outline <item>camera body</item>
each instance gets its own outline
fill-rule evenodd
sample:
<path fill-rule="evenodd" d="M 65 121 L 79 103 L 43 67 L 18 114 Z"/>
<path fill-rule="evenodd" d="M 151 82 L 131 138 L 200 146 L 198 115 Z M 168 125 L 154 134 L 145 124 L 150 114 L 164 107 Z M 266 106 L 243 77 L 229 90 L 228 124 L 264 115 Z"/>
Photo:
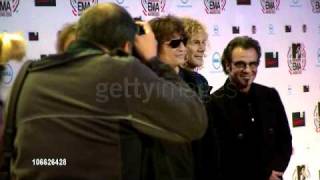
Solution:
<path fill-rule="evenodd" d="M 137 34 L 140 35 L 146 34 L 145 33 L 145 31 L 143 26 L 139 24 L 136 23 L 137 30 Z M 140 17 L 135 17 L 132 19 L 136 22 L 137 21 L 142 21 L 141 15 Z"/>

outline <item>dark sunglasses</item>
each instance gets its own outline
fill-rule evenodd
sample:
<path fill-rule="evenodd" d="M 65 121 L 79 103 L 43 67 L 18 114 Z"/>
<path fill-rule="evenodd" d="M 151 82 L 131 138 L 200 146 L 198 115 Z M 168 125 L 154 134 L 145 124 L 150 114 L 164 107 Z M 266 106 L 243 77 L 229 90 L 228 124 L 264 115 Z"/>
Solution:
<path fill-rule="evenodd" d="M 176 48 L 180 46 L 181 43 L 185 44 L 183 45 L 186 46 L 187 42 L 188 39 L 186 38 L 181 38 L 179 39 L 175 39 L 170 41 L 168 45 L 172 48 Z"/>

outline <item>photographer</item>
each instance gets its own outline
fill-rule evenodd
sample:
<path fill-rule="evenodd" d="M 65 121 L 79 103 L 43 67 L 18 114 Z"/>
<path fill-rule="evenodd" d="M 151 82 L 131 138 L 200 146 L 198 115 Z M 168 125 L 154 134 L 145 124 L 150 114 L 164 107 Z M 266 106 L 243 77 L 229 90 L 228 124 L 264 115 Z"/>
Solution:
<path fill-rule="evenodd" d="M 205 110 L 200 100 L 187 85 L 180 80 L 178 76 L 172 69 L 155 58 L 157 54 L 157 44 L 149 24 L 142 23 L 146 34 L 140 36 L 136 35 L 137 27 L 129 13 L 123 8 L 113 3 L 103 3 L 87 9 L 78 22 L 76 41 L 71 44 L 66 53 L 50 57 L 41 61 L 33 62 L 27 69 L 19 74 L 15 83 L 15 89 L 11 96 L 6 115 L 5 137 L 10 134 L 11 130 L 8 122 L 15 122 L 13 130 L 15 138 L 4 138 L 16 143 L 5 142 L 11 144 L 14 152 L 5 152 L 11 155 L 11 177 L 18 179 L 76 179 L 139 180 L 144 178 L 145 174 L 152 173 L 145 169 L 144 155 L 146 143 L 145 139 L 162 139 L 172 142 L 189 142 L 202 136 L 206 129 L 207 123 Z M 133 44 L 141 57 L 141 61 L 131 56 Z"/>

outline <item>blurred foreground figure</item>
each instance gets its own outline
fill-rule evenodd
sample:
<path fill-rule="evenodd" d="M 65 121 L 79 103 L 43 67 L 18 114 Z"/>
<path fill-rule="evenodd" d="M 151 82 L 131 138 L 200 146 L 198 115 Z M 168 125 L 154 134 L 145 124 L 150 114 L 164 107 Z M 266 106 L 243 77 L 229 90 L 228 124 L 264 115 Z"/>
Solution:
<path fill-rule="evenodd" d="M 71 44 L 66 53 L 48 57 L 43 60 L 24 65 L 15 82 L 6 113 L 4 137 L 4 170 L 10 170 L 9 176 L 20 180 L 29 179 L 68 179 L 143 180 L 150 171 L 144 156 L 146 143 L 145 139 L 162 139 L 172 142 L 189 142 L 202 136 L 206 130 L 207 122 L 205 109 L 197 96 L 179 77 L 171 68 L 163 64 L 156 58 L 157 52 L 156 41 L 149 25 L 145 23 L 140 22 L 145 31 L 145 35 L 136 35 L 137 27 L 129 13 L 122 7 L 112 3 L 103 3 L 87 9 L 78 22 L 76 41 Z M 130 55 L 133 45 L 143 59 L 139 60 Z"/>
<path fill-rule="evenodd" d="M 76 28 L 77 24 L 75 23 L 70 23 L 72 24 L 68 24 L 64 25 L 62 29 L 58 32 L 57 37 L 57 41 L 56 48 L 58 53 L 64 53 L 70 45 L 71 43 L 75 41 L 76 37 Z"/>
<path fill-rule="evenodd" d="M 0 64 L 5 64 L 10 60 L 16 60 L 20 61 L 25 56 L 26 52 L 26 43 L 24 39 L 21 34 L 17 33 L 9 33 L 3 32 L 5 33 L 0 33 Z"/>

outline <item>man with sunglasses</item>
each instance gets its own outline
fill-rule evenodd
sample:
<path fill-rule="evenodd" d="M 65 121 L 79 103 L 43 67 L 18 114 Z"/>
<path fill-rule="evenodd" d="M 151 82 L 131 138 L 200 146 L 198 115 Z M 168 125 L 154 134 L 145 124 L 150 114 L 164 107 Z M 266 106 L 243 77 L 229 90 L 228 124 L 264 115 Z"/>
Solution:
<path fill-rule="evenodd" d="M 176 72 L 199 96 L 197 84 L 195 79 L 194 72 L 181 68 L 185 62 L 185 58 L 187 51 L 186 45 L 188 41 L 184 28 L 182 19 L 171 15 L 159 17 L 153 19 L 149 22 L 158 42 L 158 57 L 163 63 L 167 64 L 176 71 Z M 166 179 L 170 180 L 177 179 L 190 180 L 194 179 L 194 160 L 192 148 L 192 143 L 176 143 L 174 144 L 164 140 L 159 141 L 154 141 L 153 148 L 152 163 L 158 180 Z M 171 122 L 171 119 L 167 120 Z"/>
<path fill-rule="evenodd" d="M 274 88 L 270 88 L 253 82 L 257 73 L 261 55 L 261 50 L 259 42 L 247 36 L 243 36 L 232 39 L 224 50 L 222 58 L 222 63 L 224 71 L 228 76 L 228 78 L 223 86 L 211 95 L 207 108 L 209 116 L 209 123 L 207 132 L 204 138 L 204 157 L 203 162 L 206 169 L 204 170 L 205 176 L 209 179 L 235 179 L 258 180 L 280 180 L 289 162 L 292 151 L 292 139 L 285 110 L 278 93 Z"/>

